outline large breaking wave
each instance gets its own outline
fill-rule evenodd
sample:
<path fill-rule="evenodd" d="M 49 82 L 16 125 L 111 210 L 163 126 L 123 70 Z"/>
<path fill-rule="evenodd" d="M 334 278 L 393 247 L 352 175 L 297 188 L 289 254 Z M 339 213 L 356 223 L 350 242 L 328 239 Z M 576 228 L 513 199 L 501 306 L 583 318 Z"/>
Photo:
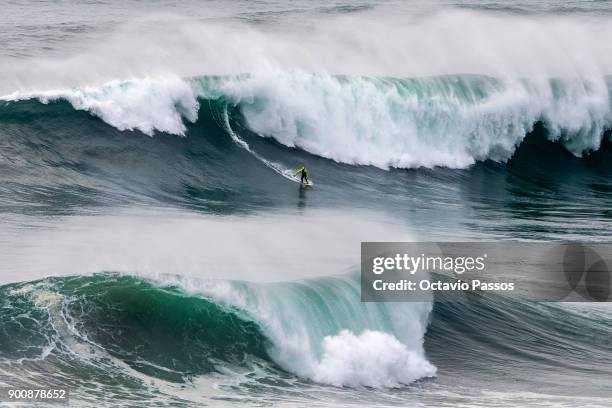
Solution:
<path fill-rule="evenodd" d="M 263 137 L 270 137 L 283 144 L 343 163 L 402 168 L 435 167 L 464 168 L 483 160 L 505 161 L 511 158 L 516 148 L 537 122 L 546 125 L 549 140 L 560 140 L 569 151 L 578 156 L 598 149 L 612 121 L 611 82 L 608 78 L 591 78 L 524 80 L 499 79 L 487 76 L 459 75 L 407 79 L 381 78 L 275 71 L 268 74 L 193 78 L 165 77 L 112 81 L 100 86 L 37 92 L 18 92 L 2 97 L 5 102 L 36 98 L 45 103 L 61 99 L 69 101 L 75 109 L 87 111 L 120 130 L 135 129 L 151 135 L 156 131 L 185 136 L 187 122 L 195 122 L 201 104 L 212 104 L 225 116 L 229 107 L 241 117 L 234 119 L 253 132 Z"/>
<path fill-rule="evenodd" d="M 206 281 L 167 276 L 164 283 L 119 274 L 105 273 L 96 275 L 53 278 L 0 286 L 0 292 L 5 300 L 0 321 L 0 367 L 4 381 L 14 385 L 71 387 L 76 400 L 90 402 L 110 393 L 121 395 L 125 404 L 153 403 L 156 398 L 181 397 L 178 386 L 196 386 L 199 378 L 212 376 L 217 382 L 230 381 L 234 391 L 298 398 L 295 386 L 305 389 L 317 383 L 337 386 L 385 388 L 403 386 L 421 378 L 435 376 L 437 370 L 425 357 L 424 342 L 428 357 L 444 366 L 445 374 L 470 372 L 475 381 L 485 381 L 492 368 L 521 382 L 514 370 L 542 373 L 542 386 L 547 388 L 552 377 L 569 390 L 578 387 L 571 378 L 554 377 L 551 366 L 587 375 L 604 394 L 611 368 L 606 363 L 611 351 L 607 337 L 612 329 L 608 313 L 589 309 L 585 311 L 564 306 L 518 302 L 505 298 L 468 294 L 468 302 L 436 302 L 432 312 L 431 303 L 359 303 L 358 279 L 350 276 L 312 279 L 299 282 L 258 284 L 236 281 Z M 147 392 L 147 384 L 155 383 L 161 392 Z M 54 375 L 31 375 L 51 371 Z M 95 380 L 96 388 L 85 385 Z M 511 359 L 511 365 L 499 363 Z"/>
<path fill-rule="evenodd" d="M 81 365 L 92 365 L 97 369 L 110 369 L 104 361 L 110 358 L 119 369 L 124 364 L 142 374 L 172 382 L 190 382 L 194 376 L 240 368 L 253 370 L 258 364 L 267 363 L 272 373 L 280 369 L 319 383 L 341 386 L 398 387 L 435 374 L 436 370 L 424 357 L 423 338 L 431 305 L 427 303 L 406 305 L 366 304 L 359 302 L 358 278 L 327 278 L 293 283 L 261 284 L 232 281 L 190 281 L 186 283 L 177 278 L 172 285 L 159 285 L 150 281 L 123 275 L 98 274 L 91 276 L 52 279 L 0 287 L 0 292 L 8 302 L 0 324 L 1 351 L 0 366 L 13 365 L 10 381 L 25 361 L 33 361 L 60 366 L 69 364 L 71 370 L 82 370 Z M 181 284 L 190 288 L 191 294 L 180 288 Z"/>
<path fill-rule="evenodd" d="M 36 98 L 44 102 L 61 99 L 69 101 L 75 109 L 87 111 L 120 130 L 136 129 L 150 135 L 157 131 L 178 135 L 187 135 L 187 124 L 197 120 L 204 104 L 210 104 L 222 119 L 226 113 L 256 134 L 337 162 L 391 168 L 441 167 L 464 168 L 482 160 L 507 161 L 536 123 L 544 123 L 550 140 L 560 140 L 576 157 L 598 149 L 612 120 L 611 96 L 612 50 L 603 39 L 612 36 L 608 16 L 594 14 L 578 19 L 560 15 L 515 15 L 443 7 L 394 4 L 374 6 L 315 18 L 290 13 L 266 28 L 248 23 L 213 19 L 202 21 L 176 16 L 147 16 L 123 25 L 99 42 L 63 60 L 38 58 L 0 60 L 3 77 L 0 81 L 1 100 L 9 101 Z"/>
<path fill-rule="evenodd" d="M 422 379 L 439 374 L 440 392 L 416 393 L 410 404 L 465 403 L 463 385 L 480 392 L 493 376 L 508 383 L 508 405 L 521 404 L 521 391 L 532 390 L 563 394 L 571 407 L 585 389 L 609 394 L 610 320 L 607 314 L 576 313 L 564 307 L 528 304 L 478 296 L 466 304 L 362 304 L 355 275 L 289 281 L 291 269 L 278 264 L 279 256 L 295 265 L 295 258 L 318 258 L 309 243 L 345 254 L 349 236 L 364 228 L 357 213 L 349 211 L 347 225 L 333 222 L 339 215 L 296 223 L 264 218 L 261 224 L 224 216 L 202 226 L 189 217 L 170 223 L 168 208 L 141 223 L 93 217 L 97 226 L 89 232 L 87 220 L 57 219 L 66 230 L 54 234 L 53 216 L 135 204 L 185 206 L 216 214 L 286 207 L 374 207 L 398 213 L 443 237 L 464 237 L 475 231 L 513 238 L 593 238 L 609 237 L 609 149 L 602 148 L 596 160 L 573 160 L 605 145 L 611 122 L 612 59 L 609 17 L 513 16 L 465 11 L 419 12 L 391 6 L 348 15 L 283 17 L 263 30 L 254 25 L 156 16 L 126 25 L 64 59 L 0 59 L 1 206 L 5 223 L 3 273 L 23 282 L 0 285 L 0 379 L 10 385 L 74 388 L 74 400 L 91 406 L 112 397 L 129 405 L 168 405 L 165 393 L 184 395 L 185 389 L 212 396 L 208 381 L 220 383 L 214 398 L 241 394 L 246 404 L 262 404 L 251 397 L 265 390 L 273 403 L 289 399 L 310 405 L 314 395 L 330 396 L 329 386 L 354 387 L 347 399 L 365 405 L 356 395 L 381 398 L 372 388 L 414 390 Z M 277 176 L 304 161 L 313 171 L 318 187 L 308 194 Z M 371 165 L 382 169 L 430 167 L 466 168 L 479 161 L 503 162 L 515 157 L 507 172 L 492 162 L 465 170 L 386 172 L 350 165 Z M 230 278 L 222 267 L 239 272 L 246 258 L 259 259 L 265 274 L 245 269 L 264 284 Z M 320 257 L 326 268 L 307 268 L 310 275 L 338 269 L 329 257 Z M 398 405 L 403 390 L 391 390 L 379 403 Z M 199 273 L 209 269 L 223 280 L 207 281 Z M 264 226 L 283 225 L 290 232 L 281 236 Z M 482 405 L 500 404 L 500 395 L 495 395 Z M 303 152 L 348 164 L 344 167 Z M 323 240 L 313 230 L 323 230 L 331 239 Z M 386 240 L 392 224 L 382 223 Z"/>

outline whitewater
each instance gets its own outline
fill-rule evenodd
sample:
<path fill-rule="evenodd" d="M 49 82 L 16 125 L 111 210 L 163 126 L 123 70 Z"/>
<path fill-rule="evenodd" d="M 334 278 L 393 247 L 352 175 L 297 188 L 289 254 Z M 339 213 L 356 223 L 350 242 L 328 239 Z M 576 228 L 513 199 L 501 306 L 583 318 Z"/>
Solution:
<path fill-rule="evenodd" d="M 266 75 L 246 75 L 227 78 L 207 77 L 185 80 L 177 77 L 155 78 L 109 82 L 102 86 L 29 93 L 18 92 L 0 97 L 7 102 L 36 98 L 44 103 L 62 99 L 70 102 L 75 109 L 87 111 L 120 130 L 138 130 L 151 136 L 155 131 L 185 136 L 185 122 L 196 122 L 200 103 L 216 101 L 238 108 L 248 129 L 263 137 L 271 137 L 289 147 L 298 147 L 313 154 L 348 164 L 403 168 L 434 167 L 464 168 L 483 160 L 506 161 L 538 121 L 546 124 L 550 140 L 560 140 L 576 156 L 598 149 L 611 122 L 610 79 L 504 80 L 480 76 L 450 76 L 402 80 L 389 78 L 341 77 L 322 74 L 277 71 Z"/>
<path fill-rule="evenodd" d="M 574 156 L 581 156 L 599 148 L 611 121 L 610 79 L 612 56 L 603 39 L 611 35 L 606 16 L 517 16 L 471 11 L 422 7 L 419 11 L 390 14 L 392 7 L 383 6 L 361 12 L 326 16 L 313 25 L 299 24 L 292 18 L 265 29 L 239 23 L 221 23 L 212 18 L 203 22 L 178 17 L 154 15 L 125 24 L 102 43 L 72 57 L 0 61 L 4 75 L 0 85 L 0 100 L 9 101 L 36 98 L 45 103 L 61 99 L 69 101 L 75 109 L 87 111 L 120 130 L 135 129 L 150 135 L 159 132 L 185 136 L 187 122 L 196 122 L 200 104 L 216 101 L 238 109 L 248 129 L 259 135 L 342 163 L 402 168 L 437 167 L 464 168 L 483 160 L 507 161 L 536 123 L 545 123 L 549 140 L 560 140 Z"/>
<path fill-rule="evenodd" d="M 0 356 L 0 386 L 68 387 L 75 406 L 338 406 L 511 407 L 515 406 L 606 407 L 611 405 L 612 322 L 609 306 L 526 303 L 509 297 L 469 291 L 469 303 L 450 302 L 442 292 L 426 303 L 365 303 L 360 301 L 360 243 L 366 241 L 610 241 L 612 160 L 612 44 L 612 7 L 606 2 L 409 1 L 307 2 L 149 2 L 105 0 L 93 3 L 16 0 L 0 13 Z M 315 182 L 314 189 L 301 189 L 292 173 L 304 164 Z"/>

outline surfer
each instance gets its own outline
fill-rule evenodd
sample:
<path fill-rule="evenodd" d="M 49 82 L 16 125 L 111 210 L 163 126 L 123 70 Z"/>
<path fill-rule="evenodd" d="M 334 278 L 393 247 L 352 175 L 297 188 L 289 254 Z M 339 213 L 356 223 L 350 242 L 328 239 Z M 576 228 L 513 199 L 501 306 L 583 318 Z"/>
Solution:
<path fill-rule="evenodd" d="M 295 173 L 294 176 L 296 176 L 301 173 L 301 177 L 300 182 L 301 184 L 307 184 L 309 183 L 308 178 L 308 172 L 306 168 L 302 165 Z"/>

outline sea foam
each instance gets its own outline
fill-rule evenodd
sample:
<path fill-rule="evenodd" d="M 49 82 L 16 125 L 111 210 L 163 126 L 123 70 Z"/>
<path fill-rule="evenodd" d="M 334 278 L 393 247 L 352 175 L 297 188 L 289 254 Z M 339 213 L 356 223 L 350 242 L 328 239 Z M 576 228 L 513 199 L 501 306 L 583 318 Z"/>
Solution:
<path fill-rule="evenodd" d="M 226 118 L 222 124 L 234 139 L 241 140 L 228 125 L 227 107 L 236 107 L 241 115 L 234 118 L 260 137 L 269 137 L 289 147 L 297 147 L 313 154 L 347 164 L 370 165 L 385 169 L 431 167 L 465 168 L 478 161 L 491 160 L 503 162 L 511 158 L 516 148 L 539 121 L 547 127 L 549 140 L 560 140 L 569 151 L 577 156 L 599 148 L 605 133 L 612 123 L 611 85 L 608 78 L 523 79 L 517 80 L 471 75 L 459 75 L 404 79 L 316 74 L 299 71 L 271 71 L 265 74 L 183 79 L 173 76 L 114 81 L 99 86 L 29 93 L 18 92 L 3 96 L 4 101 L 36 98 L 45 103 L 61 99 L 70 102 L 75 109 L 87 111 L 120 130 L 139 130 L 151 136 L 155 131 L 179 135 L 186 135 L 186 123 L 197 121 L 199 105 L 203 100 L 221 105 Z"/>

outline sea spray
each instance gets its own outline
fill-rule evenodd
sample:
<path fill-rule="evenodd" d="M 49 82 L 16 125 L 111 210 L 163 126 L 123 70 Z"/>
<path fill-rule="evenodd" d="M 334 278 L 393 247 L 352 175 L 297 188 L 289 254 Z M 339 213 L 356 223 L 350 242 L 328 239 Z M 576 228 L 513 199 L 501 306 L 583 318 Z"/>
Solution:
<path fill-rule="evenodd" d="M 361 335 L 355 335 L 347 330 L 342 330 L 338 335 L 326 337 L 323 341 L 323 355 L 317 365 L 313 377 L 316 381 L 337 386 L 397 387 L 411 383 L 422 377 L 433 377 L 437 369 L 419 354 L 409 349 L 392 335 L 382 332 L 365 330 Z"/>
<path fill-rule="evenodd" d="M 612 123 L 612 111 L 610 97 L 611 81 L 607 78 L 526 79 L 514 80 L 484 76 L 460 75 L 405 79 L 337 76 L 296 71 L 274 71 L 267 74 L 181 79 L 174 76 L 115 81 L 96 87 L 26 93 L 15 92 L 0 98 L 9 101 L 37 98 L 44 102 L 65 98 L 76 109 L 88 111 L 120 130 L 136 129 L 151 135 L 156 131 L 184 136 L 186 129 L 185 122 L 196 122 L 200 102 L 224 104 L 237 108 L 240 114 L 233 118 L 261 137 L 270 137 L 287 146 L 300 148 L 311 153 L 347 164 L 371 165 L 385 169 L 390 167 L 403 168 L 434 167 L 464 168 L 483 160 L 505 161 L 511 158 L 516 148 L 537 122 L 545 123 L 550 140 L 560 140 L 569 151 L 577 156 L 599 148 L 605 133 Z M 230 118 L 225 117 L 223 125 L 234 140 L 239 140 L 230 126 Z"/>

